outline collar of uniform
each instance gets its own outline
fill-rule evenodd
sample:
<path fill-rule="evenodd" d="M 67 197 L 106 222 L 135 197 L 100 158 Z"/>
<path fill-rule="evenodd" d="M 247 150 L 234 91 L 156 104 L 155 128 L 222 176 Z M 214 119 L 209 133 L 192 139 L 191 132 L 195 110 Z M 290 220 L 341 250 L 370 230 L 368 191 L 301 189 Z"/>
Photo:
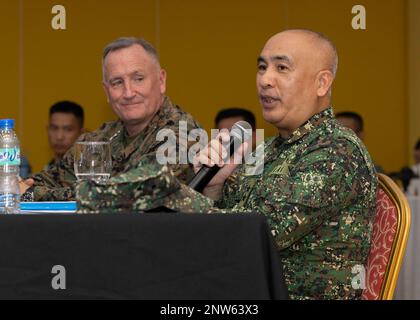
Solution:
<path fill-rule="evenodd" d="M 160 127 L 160 120 L 163 118 L 167 119 L 167 114 L 169 113 L 173 106 L 172 102 L 171 101 L 168 96 L 165 96 L 163 102 L 161 106 L 154 116 L 149 124 L 145 129 L 144 131 L 149 132 L 154 130 L 159 127 Z"/>
<path fill-rule="evenodd" d="M 60 162 L 55 160 L 57 159 L 53 158 L 48 162 L 47 166 L 52 166 L 56 164 L 57 163 L 58 163 Z"/>
<path fill-rule="evenodd" d="M 60 162 L 55 160 L 57 159 L 53 158 L 46 164 L 48 165 L 45 165 L 44 170 L 49 170 L 55 166 L 55 165 L 60 164 L 58 163 Z"/>
<path fill-rule="evenodd" d="M 322 111 L 312 116 L 307 122 L 297 129 L 287 138 L 283 138 L 280 136 L 276 137 L 277 143 L 281 143 L 290 144 L 297 141 L 301 139 L 308 134 L 315 128 L 319 127 L 325 120 L 333 118 L 333 112 L 332 107 L 328 107 Z"/>

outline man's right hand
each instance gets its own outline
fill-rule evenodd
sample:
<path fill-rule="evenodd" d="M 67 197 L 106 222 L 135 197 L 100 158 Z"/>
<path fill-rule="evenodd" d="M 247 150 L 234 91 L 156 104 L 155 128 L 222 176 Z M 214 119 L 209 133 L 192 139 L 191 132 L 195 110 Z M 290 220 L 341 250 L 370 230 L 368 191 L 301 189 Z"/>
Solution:
<path fill-rule="evenodd" d="M 222 196 L 223 185 L 226 179 L 231 175 L 238 165 L 230 162 L 225 164 L 223 160 L 226 156 L 228 151 L 223 146 L 223 144 L 227 145 L 230 140 L 230 136 L 228 132 L 222 130 L 219 135 L 208 144 L 207 148 L 202 149 L 200 153 L 194 158 L 194 170 L 196 174 L 199 171 L 203 165 L 210 167 L 217 165 L 221 168 L 209 183 L 203 191 L 204 195 L 214 200 L 219 200 Z M 246 154 L 248 147 L 248 143 L 246 142 L 240 146 L 236 152 L 238 154 Z M 231 160 L 234 159 L 232 155 Z"/>

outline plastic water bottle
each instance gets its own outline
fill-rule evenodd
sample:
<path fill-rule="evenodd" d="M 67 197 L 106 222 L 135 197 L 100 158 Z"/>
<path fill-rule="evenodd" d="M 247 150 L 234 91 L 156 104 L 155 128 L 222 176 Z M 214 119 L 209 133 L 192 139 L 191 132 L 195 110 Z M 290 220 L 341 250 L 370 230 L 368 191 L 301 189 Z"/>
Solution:
<path fill-rule="evenodd" d="M 14 120 L 10 119 L 0 120 L 0 214 L 14 214 L 20 212 L 20 194 L 18 177 L 20 164 L 20 150 L 19 141 L 14 130 Z"/>

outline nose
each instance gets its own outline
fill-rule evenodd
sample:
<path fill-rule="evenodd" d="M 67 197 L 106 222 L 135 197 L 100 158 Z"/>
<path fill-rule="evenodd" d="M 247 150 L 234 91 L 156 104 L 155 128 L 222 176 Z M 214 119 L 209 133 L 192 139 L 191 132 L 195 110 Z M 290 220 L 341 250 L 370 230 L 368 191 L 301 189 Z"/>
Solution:
<path fill-rule="evenodd" d="M 125 99 L 131 99 L 135 96 L 135 92 L 134 91 L 131 83 L 130 82 L 126 82 L 125 87 L 124 85 L 124 90 L 123 95 Z"/>
<path fill-rule="evenodd" d="M 268 68 L 264 73 L 260 74 L 257 75 L 257 82 L 258 86 L 262 88 L 262 89 L 271 88 L 274 86 L 274 77 L 273 72 L 271 72 Z"/>
<path fill-rule="evenodd" d="M 64 130 L 58 130 L 56 134 L 57 141 L 58 140 L 60 141 L 64 139 Z"/>

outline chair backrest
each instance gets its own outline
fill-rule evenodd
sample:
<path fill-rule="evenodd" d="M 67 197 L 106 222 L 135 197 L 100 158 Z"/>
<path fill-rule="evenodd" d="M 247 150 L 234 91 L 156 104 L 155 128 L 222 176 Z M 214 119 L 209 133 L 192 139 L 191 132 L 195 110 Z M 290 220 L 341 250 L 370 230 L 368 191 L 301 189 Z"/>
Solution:
<path fill-rule="evenodd" d="M 391 300 L 395 290 L 408 239 L 411 219 L 411 212 L 406 197 L 396 183 L 390 178 L 382 174 L 378 174 L 379 186 L 377 196 L 376 211 L 371 242 L 371 247 L 366 267 L 366 287 L 363 291 L 362 295 L 362 299 L 369 300 Z"/>

